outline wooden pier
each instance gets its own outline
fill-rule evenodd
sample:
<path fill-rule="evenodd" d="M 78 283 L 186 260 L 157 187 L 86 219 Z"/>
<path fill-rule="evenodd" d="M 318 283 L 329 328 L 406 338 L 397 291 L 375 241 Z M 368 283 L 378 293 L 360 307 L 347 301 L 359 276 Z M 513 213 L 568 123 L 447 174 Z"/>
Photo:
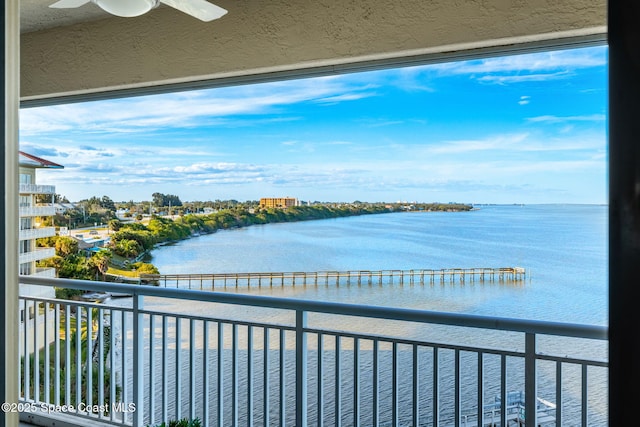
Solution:
<path fill-rule="evenodd" d="M 140 274 L 140 284 L 155 284 L 165 287 L 170 287 L 207 290 L 222 289 L 232 287 L 294 286 L 345 285 L 363 285 L 404 284 L 415 285 L 455 283 L 460 284 L 483 282 L 518 283 L 524 281 L 526 273 L 523 267 L 503 267 L 499 268 L 470 268 L 391 270 L 324 271 L 310 272 L 269 272 L 235 273 L 191 274 Z"/>

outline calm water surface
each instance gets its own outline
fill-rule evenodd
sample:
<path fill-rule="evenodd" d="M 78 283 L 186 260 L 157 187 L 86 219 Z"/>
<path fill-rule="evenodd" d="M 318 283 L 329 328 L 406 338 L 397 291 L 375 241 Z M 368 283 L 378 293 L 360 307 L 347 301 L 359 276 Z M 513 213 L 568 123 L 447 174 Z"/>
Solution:
<path fill-rule="evenodd" d="M 482 206 L 476 211 L 455 213 L 395 213 L 292 223 L 270 224 L 216 232 L 153 250 L 151 262 L 163 273 L 278 272 L 336 270 L 430 269 L 521 266 L 527 270 L 527 278 L 519 285 L 493 283 L 460 285 L 361 287 L 354 286 L 328 287 L 242 289 L 238 291 L 290 297 L 357 303 L 385 305 L 443 311 L 602 325 L 607 325 L 607 207 L 592 205 L 533 205 L 529 206 Z"/>

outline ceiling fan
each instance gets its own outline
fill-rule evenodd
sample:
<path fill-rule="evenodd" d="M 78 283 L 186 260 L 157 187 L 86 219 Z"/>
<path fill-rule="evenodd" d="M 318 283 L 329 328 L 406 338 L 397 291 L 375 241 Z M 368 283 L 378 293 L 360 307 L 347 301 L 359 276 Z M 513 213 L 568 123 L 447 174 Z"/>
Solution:
<path fill-rule="evenodd" d="M 219 18 L 226 14 L 228 11 L 205 0 L 60 0 L 48 6 L 52 8 L 76 8 L 91 2 L 97 5 L 105 11 L 111 14 L 122 17 L 134 17 L 139 16 L 162 4 L 172 7 L 206 22 Z"/>

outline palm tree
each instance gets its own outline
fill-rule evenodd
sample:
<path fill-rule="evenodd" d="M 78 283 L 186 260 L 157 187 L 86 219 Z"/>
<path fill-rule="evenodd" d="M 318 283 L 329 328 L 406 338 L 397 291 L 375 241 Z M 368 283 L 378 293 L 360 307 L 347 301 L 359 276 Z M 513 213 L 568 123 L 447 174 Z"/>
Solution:
<path fill-rule="evenodd" d="M 102 276 L 104 282 L 106 274 L 107 273 L 112 255 L 111 251 L 107 249 L 101 249 L 92 256 L 90 262 L 98 271 Z"/>

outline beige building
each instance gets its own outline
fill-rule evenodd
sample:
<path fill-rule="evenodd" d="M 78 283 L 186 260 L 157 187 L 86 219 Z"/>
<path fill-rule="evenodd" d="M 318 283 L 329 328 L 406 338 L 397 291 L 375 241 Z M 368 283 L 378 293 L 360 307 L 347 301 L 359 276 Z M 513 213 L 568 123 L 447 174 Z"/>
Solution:
<path fill-rule="evenodd" d="M 260 198 L 260 208 L 287 208 L 293 206 L 299 206 L 299 202 L 297 198 L 286 197 L 282 198 Z"/>

